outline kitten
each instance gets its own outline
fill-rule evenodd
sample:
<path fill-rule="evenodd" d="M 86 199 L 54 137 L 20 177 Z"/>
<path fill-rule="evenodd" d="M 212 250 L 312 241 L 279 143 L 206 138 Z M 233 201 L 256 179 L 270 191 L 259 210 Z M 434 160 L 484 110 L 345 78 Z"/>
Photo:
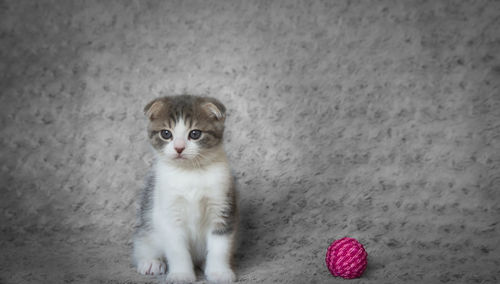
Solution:
<path fill-rule="evenodd" d="M 156 161 L 152 172 L 147 179 L 140 206 L 139 221 L 134 239 L 133 259 L 139 273 L 156 275 L 166 273 L 166 263 L 168 263 L 167 283 L 195 282 L 196 278 L 194 269 L 195 265 L 203 266 L 206 277 L 210 282 L 223 283 L 235 281 L 235 275 L 231 267 L 232 256 L 237 223 L 237 214 L 235 190 L 228 163 L 222 144 L 225 116 L 225 106 L 213 98 L 182 95 L 155 99 L 144 107 L 144 112 L 149 119 L 148 132 L 149 140 L 156 154 Z"/>

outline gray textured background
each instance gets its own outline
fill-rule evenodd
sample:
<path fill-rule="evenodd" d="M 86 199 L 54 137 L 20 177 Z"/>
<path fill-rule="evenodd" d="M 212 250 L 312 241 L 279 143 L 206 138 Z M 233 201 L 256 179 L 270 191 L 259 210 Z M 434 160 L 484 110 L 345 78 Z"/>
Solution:
<path fill-rule="evenodd" d="M 153 156 L 147 144 L 142 107 L 159 95 L 190 93 L 214 96 L 224 102 L 229 110 L 225 143 L 241 195 L 242 219 L 241 247 L 237 255 L 237 273 L 242 283 L 344 283 L 332 277 L 323 265 L 326 248 L 332 240 L 349 235 L 362 241 L 369 254 L 369 267 L 362 278 L 348 283 L 497 283 L 500 279 L 500 87 L 500 1 L 59 1 L 12 1 L 0 1 L 0 153 L 1 165 L 0 230 L 0 283 L 155 283 L 157 278 L 138 275 L 130 265 L 131 237 L 136 207 L 136 196 Z"/>

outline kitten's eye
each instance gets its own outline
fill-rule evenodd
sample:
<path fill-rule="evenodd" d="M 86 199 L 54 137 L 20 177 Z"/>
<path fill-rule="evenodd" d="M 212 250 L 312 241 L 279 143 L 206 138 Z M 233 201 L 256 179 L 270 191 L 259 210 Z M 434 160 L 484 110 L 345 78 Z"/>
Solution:
<path fill-rule="evenodd" d="M 171 137 L 172 139 L 172 133 L 168 130 L 161 130 L 160 133 L 161 137 L 166 140 L 170 139 Z"/>
<path fill-rule="evenodd" d="M 189 134 L 189 138 L 196 140 L 200 138 L 202 133 L 200 130 L 192 130 Z"/>

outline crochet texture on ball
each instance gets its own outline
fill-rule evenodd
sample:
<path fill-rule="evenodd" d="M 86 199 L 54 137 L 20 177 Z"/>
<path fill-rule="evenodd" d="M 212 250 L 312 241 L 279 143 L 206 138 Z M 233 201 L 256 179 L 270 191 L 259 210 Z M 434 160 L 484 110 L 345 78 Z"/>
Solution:
<path fill-rule="evenodd" d="M 360 277 L 365 270 L 367 265 L 367 254 L 362 244 L 359 243 L 356 239 L 350 238 L 342 238 L 332 243 L 328 249 L 326 257 L 326 264 L 332 275 L 349 279 Z"/>

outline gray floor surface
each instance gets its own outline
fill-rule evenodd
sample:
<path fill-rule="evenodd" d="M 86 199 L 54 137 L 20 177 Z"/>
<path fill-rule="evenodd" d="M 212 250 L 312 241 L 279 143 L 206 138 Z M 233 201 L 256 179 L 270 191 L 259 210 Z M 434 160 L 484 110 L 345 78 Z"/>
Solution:
<path fill-rule="evenodd" d="M 159 283 L 163 278 L 138 275 L 130 264 L 131 237 L 135 220 L 136 196 L 154 156 L 147 145 L 143 105 L 157 96 L 185 93 L 214 96 L 228 107 L 225 144 L 241 197 L 241 245 L 236 256 L 236 271 L 240 283 L 347 283 L 330 275 L 323 263 L 327 246 L 334 240 L 348 235 L 362 241 L 369 255 L 366 274 L 350 283 L 498 283 L 500 279 L 500 1 L 45 1 L 37 1 L 0 1 L 0 256 L 0 283 Z"/>

